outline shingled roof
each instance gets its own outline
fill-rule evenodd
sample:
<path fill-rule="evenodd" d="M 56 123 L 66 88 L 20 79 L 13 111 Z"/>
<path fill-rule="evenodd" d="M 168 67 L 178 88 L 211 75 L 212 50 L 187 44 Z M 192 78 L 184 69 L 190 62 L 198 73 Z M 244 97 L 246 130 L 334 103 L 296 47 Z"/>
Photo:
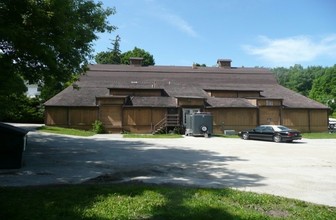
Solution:
<path fill-rule="evenodd" d="M 245 99 L 243 98 L 218 98 L 210 97 L 207 99 L 207 103 L 209 107 L 218 108 L 222 107 L 239 108 L 257 108 Z"/>
<path fill-rule="evenodd" d="M 45 106 L 96 106 L 96 97 L 105 96 L 109 95 L 109 88 L 163 89 L 169 97 L 134 97 L 129 104 L 135 106 L 176 107 L 175 97 L 184 97 L 203 98 L 207 100 L 208 107 L 255 107 L 246 100 L 239 98 L 232 99 L 226 98 L 213 98 L 208 95 L 206 91 L 211 90 L 250 91 L 260 91 L 262 96 L 269 98 L 276 98 L 283 99 L 283 103 L 286 107 L 295 108 L 313 108 L 326 109 L 327 107 L 279 85 L 271 72 L 265 68 L 238 68 L 200 67 L 162 66 L 151 66 L 113 65 L 104 64 L 106 65 L 90 65 L 89 70 L 81 76 L 75 87 L 71 86 L 67 88 L 46 102 Z"/>
<path fill-rule="evenodd" d="M 171 97 L 145 97 L 135 96 L 130 98 L 130 103 L 127 104 L 131 104 L 129 105 L 136 107 L 177 107 L 177 103 L 175 98 Z"/>

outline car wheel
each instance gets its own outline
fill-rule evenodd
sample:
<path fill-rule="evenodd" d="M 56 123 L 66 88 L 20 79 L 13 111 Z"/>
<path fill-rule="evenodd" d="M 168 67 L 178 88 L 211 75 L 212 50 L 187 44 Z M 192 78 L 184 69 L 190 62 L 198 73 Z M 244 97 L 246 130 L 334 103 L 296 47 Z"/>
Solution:
<path fill-rule="evenodd" d="M 281 136 L 279 135 L 275 135 L 273 138 L 274 142 L 279 143 L 281 142 Z"/>
<path fill-rule="evenodd" d="M 249 137 L 248 133 L 243 133 L 242 137 L 244 140 L 248 140 L 249 138 Z"/>

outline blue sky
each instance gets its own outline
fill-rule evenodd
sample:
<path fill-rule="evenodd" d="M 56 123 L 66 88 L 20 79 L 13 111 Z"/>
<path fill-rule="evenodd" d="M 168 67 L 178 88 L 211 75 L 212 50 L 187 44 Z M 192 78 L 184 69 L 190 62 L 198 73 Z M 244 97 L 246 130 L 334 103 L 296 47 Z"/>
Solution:
<path fill-rule="evenodd" d="M 305 66 L 333 66 L 336 62 L 336 0 L 330 0 L 102 0 L 105 7 L 115 7 L 117 13 L 109 18 L 109 22 L 119 28 L 110 34 L 99 34 L 100 39 L 94 43 L 95 53 L 108 50 L 111 46 L 111 42 L 118 34 L 121 38 L 120 48 L 123 53 L 137 47 L 146 50 L 154 56 L 156 65 L 190 66 L 194 63 L 206 64 L 208 66 L 215 66 L 217 59 L 232 59 L 232 66 L 239 67 L 243 66 L 248 67 L 260 66 L 267 67 L 287 67 L 299 64 Z"/>

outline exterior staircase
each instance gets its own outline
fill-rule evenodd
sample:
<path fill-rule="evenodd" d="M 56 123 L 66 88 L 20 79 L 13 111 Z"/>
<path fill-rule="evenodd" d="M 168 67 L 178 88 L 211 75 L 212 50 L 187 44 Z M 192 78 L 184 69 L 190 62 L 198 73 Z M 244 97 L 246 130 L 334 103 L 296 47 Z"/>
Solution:
<path fill-rule="evenodd" d="M 171 127 L 178 127 L 182 126 L 180 124 L 179 114 L 166 114 L 165 117 L 156 124 L 155 124 L 153 128 L 153 132 L 151 133 L 156 134 L 163 133 L 168 133 L 168 128 Z"/>

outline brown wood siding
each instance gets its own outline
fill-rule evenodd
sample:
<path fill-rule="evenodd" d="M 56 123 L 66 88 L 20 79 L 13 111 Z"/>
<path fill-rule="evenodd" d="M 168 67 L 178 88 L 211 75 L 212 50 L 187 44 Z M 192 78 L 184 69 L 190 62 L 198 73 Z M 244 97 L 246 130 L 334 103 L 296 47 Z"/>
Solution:
<path fill-rule="evenodd" d="M 278 107 L 259 107 L 259 123 L 260 125 L 267 124 L 274 125 L 278 125 L 281 123 L 280 116 L 280 108 Z"/>
<path fill-rule="evenodd" d="M 212 97 L 225 98 L 234 98 L 238 97 L 238 93 L 235 91 L 211 91 L 211 95 Z"/>
<path fill-rule="evenodd" d="M 46 107 L 45 110 L 45 124 L 48 125 L 55 125 L 64 126 L 68 124 L 68 107 Z"/>
<path fill-rule="evenodd" d="M 278 99 L 261 99 L 263 100 L 258 100 L 257 102 L 258 106 L 280 106 L 282 105 L 282 101 Z"/>
<path fill-rule="evenodd" d="M 260 97 L 260 92 L 256 91 L 239 91 L 238 96 L 239 97 L 243 98 L 248 97 Z"/>
<path fill-rule="evenodd" d="M 167 111 L 166 108 L 125 108 L 123 112 L 123 121 L 125 126 L 134 125 L 142 126 L 142 125 L 146 126 L 150 125 L 154 125 L 164 118 Z"/>
<path fill-rule="evenodd" d="M 97 114 L 98 112 L 96 108 L 87 108 L 83 107 L 81 108 L 69 108 L 69 126 L 82 126 L 91 127 L 95 120 L 97 120 Z"/>
<path fill-rule="evenodd" d="M 125 126 L 134 125 L 139 125 L 137 126 L 144 125 L 150 125 L 151 119 L 151 109 L 149 108 L 125 108 L 123 112 L 123 121 Z"/>
<path fill-rule="evenodd" d="M 309 120 L 308 111 L 309 110 L 303 109 L 283 109 L 282 113 L 283 121 L 283 125 L 288 127 L 291 128 L 299 130 L 303 132 L 305 132 L 309 131 L 309 123 L 308 118 Z"/>
<path fill-rule="evenodd" d="M 183 107 L 188 106 L 188 107 L 195 106 L 204 106 L 204 100 L 202 99 L 185 98 L 184 98 L 178 98 L 178 106 L 185 106 Z"/>
<path fill-rule="evenodd" d="M 123 129 L 133 133 L 151 133 L 154 126 L 155 125 L 164 118 L 167 112 L 167 108 L 124 108 L 123 113 Z"/>
<path fill-rule="evenodd" d="M 116 131 L 121 131 L 122 125 L 122 109 L 120 105 L 115 106 L 113 105 L 105 105 L 99 107 L 99 116 L 100 120 L 104 125 L 105 129 L 109 132 Z"/>
<path fill-rule="evenodd" d="M 68 127 L 80 129 L 88 130 L 92 128 L 92 123 L 99 118 L 97 117 L 98 111 L 96 107 L 46 107 L 45 114 L 45 124 L 48 125 L 53 125 L 63 127 Z"/>
<path fill-rule="evenodd" d="M 257 124 L 257 109 L 243 109 L 231 108 L 219 109 L 215 108 L 217 109 L 207 109 L 207 112 L 211 112 L 213 116 L 213 129 L 215 134 L 223 134 L 223 130 L 235 130 L 237 131 L 246 129 L 250 128 L 254 128 Z"/>
<path fill-rule="evenodd" d="M 121 90 L 115 89 L 111 89 L 110 91 L 110 95 L 121 96 L 129 96 L 127 95 L 134 96 L 161 96 L 162 92 L 160 89 L 144 89 L 140 90 L 128 89 L 119 89 Z"/>
<path fill-rule="evenodd" d="M 291 128 L 299 130 L 302 132 L 325 132 L 329 129 L 327 128 L 328 122 L 328 111 L 325 109 L 318 110 L 318 109 L 313 110 L 311 109 L 284 109 L 282 113 L 283 117 L 283 125 Z"/>
<path fill-rule="evenodd" d="M 150 117 L 152 117 L 152 121 L 153 125 L 155 125 L 159 122 L 165 117 L 167 113 L 167 109 L 165 108 L 156 108 L 151 110 L 153 111 L 151 112 L 152 116 Z"/>
<path fill-rule="evenodd" d="M 122 115 L 123 119 L 122 122 L 123 120 L 123 127 L 126 127 L 132 125 L 136 125 L 135 121 L 134 117 L 135 118 L 134 114 L 134 109 L 130 108 L 124 108 L 123 111 Z"/>
<path fill-rule="evenodd" d="M 111 97 L 109 98 L 105 97 L 103 98 L 97 98 L 97 104 L 100 105 L 120 105 L 124 104 L 125 100 L 125 98 L 117 97 Z"/>
<path fill-rule="evenodd" d="M 206 92 L 211 96 L 213 97 L 224 98 L 235 98 L 240 97 L 238 98 L 253 97 L 258 97 L 260 96 L 260 92 L 258 91 L 210 91 Z"/>
<path fill-rule="evenodd" d="M 317 132 L 324 132 L 328 130 L 328 111 L 326 110 L 308 110 L 310 115 L 310 131 Z"/>

